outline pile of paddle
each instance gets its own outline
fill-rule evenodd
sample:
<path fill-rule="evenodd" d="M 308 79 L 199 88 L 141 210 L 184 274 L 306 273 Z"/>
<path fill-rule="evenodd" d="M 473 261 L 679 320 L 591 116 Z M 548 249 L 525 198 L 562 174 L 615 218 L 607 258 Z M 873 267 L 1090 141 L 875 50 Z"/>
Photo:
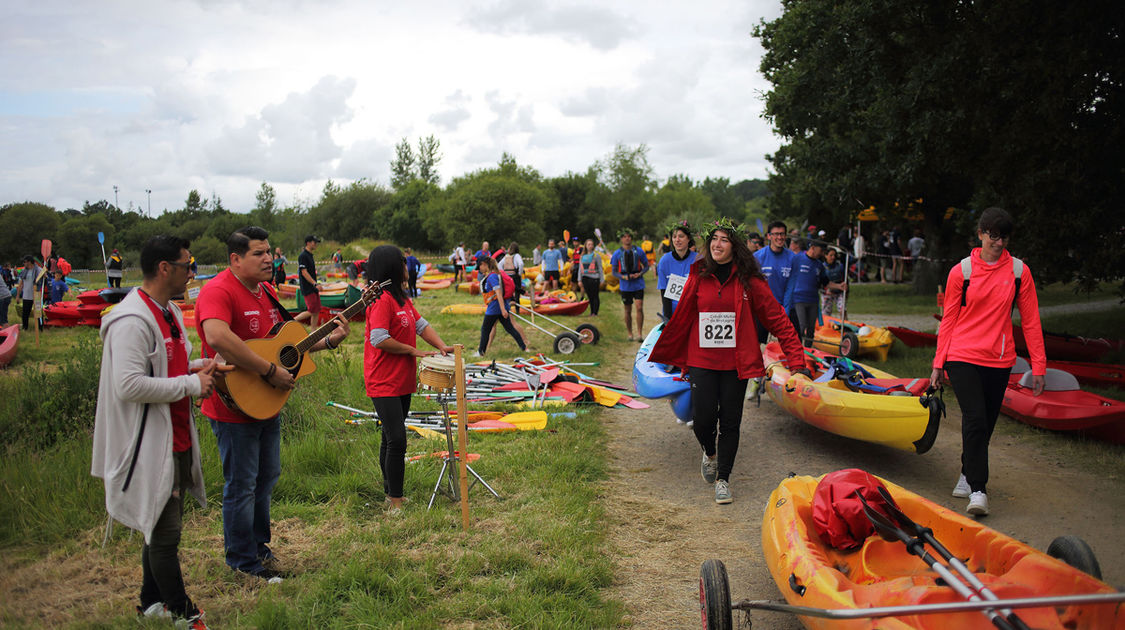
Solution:
<path fill-rule="evenodd" d="M 585 364 L 571 363 L 567 361 L 553 361 L 541 354 L 531 358 L 516 358 L 510 363 L 494 361 L 466 365 L 466 399 L 468 403 L 480 404 L 511 403 L 531 409 L 542 409 L 549 405 L 592 403 L 608 407 L 625 407 L 633 409 L 644 409 L 650 406 L 627 395 L 628 387 L 592 378 L 574 369 Z M 421 396 L 434 397 L 438 395 L 424 392 Z"/>

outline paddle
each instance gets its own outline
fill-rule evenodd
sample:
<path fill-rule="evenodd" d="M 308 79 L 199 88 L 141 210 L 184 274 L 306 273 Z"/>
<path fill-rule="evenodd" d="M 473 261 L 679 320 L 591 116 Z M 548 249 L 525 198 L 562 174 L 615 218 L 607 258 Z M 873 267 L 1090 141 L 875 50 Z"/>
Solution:
<path fill-rule="evenodd" d="M 44 283 L 42 290 L 37 292 L 38 295 L 33 299 L 34 320 L 36 340 L 36 346 L 39 346 L 39 337 L 40 321 L 43 309 L 43 302 L 45 297 L 46 287 L 46 283 Z M 46 262 L 49 257 L 52 250 L 52 242 L 48 239 L 43 239 L 41 245 L 41 250 L 43 267 L 39 275 L 35 278 L 34 282 L 38 283 L 40 279 L 46 274 Z"/>
<path fill-rule="evenodd" d="M 104 244 L 105 238 L 104 233 L 99 231 L 97 236 L 101 250 L 103 261 L 103 266 L 105 269 L 106 276 L 107 286 L 110 286 L 108 272 L 108 267 L 106 264 L 106 259 L 104 251 Z"/>
<path fill-rule="evenodd" d="M 864 513 L 882 538 L 889 542 L 899 541 L 905 544 L 909 553 L 918 557 L 935 571 L 947 585 L 954 589 L 962 597 L 970 601 L 982 601 L 981 597 L 972 591 L 951 572 L 936 558 L 927 552 L 922 541 L 913 538 L 871 507 L 858 490 L 855 494 L 863 505 Z M 1010 623 L 997 613 L 995 609 L 990 608 L 980 611 L 990 619 L 993 624 L 1002 630 L 1018 630 Z"/>
<path fill-rule="evenodd" d="M 897 505 L 885 487 L 879 487 L 878 491 L 887 503 L 888 510 L 902 530 L 928 544 L 959 574 L 968 582 L 970 586 L 986 600 L 995 601 L 999 599 L 985 584 L 942 544 L 936 539 L 931 528 L 922 527 L 908 517 Z M 999 611 L 1019 630 L 1030 630 L 1026 624 L 1010 609 L 1003 609 Z"/>

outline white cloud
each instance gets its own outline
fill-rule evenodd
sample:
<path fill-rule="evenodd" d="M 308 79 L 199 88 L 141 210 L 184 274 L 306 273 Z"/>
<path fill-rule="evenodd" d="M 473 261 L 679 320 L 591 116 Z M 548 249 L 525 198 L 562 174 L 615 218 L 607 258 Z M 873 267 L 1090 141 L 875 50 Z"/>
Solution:
<path fill-rule="evenodd" d="M 567 40 L 582 42 L 602 51 L 612 50 L 634 35 L 637 29 L 629 19 L 611 10 L 597 6 L 574 6 L 553 8 L 541 3 L 526 2 L 519 0 L 502 0 L 489 7 L 481 7 L 470 11 L 466 23 L 484 32 L 506 35 L 510 34 L 559 36 Z"/>

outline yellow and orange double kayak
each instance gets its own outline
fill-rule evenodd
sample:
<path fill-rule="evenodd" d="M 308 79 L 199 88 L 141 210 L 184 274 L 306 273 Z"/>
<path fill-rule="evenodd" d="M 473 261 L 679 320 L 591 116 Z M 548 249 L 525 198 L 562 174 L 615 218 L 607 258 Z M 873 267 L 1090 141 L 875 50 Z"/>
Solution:
<path fill-rule="evenodd" d="M 823 325 L 815 329 L 813 347 L 831 354 L 852 358 L 859 356 L 871 357 L 879 361 L 886 361 L 894 339 L 892 333 L 887 329 L 867 325 L 863 323 L 843 320 L 843 333 L 841 333 L 841 319 L 825 316 Z"/>
<path fill-rule="evenodd" d="M 768 380 L 765 384 L 769 397 L 780 407 L 803 422 L 837 435 L 883 445 L 911 452 L 924 453 L 932 447 L 940 426 L 941 407 L 916 395 L 880 395 L 851 390 L 843 381 L 834 379 L 824 382 L 814 381 L 801 374 L 793 374 L 780 363 L 774 363 L 767 367 Z M 883 372 L 872 370 L 873 374 L 891 376 Z"/>
<path fill-rule="evenodd" d="M 888 542 L 876 535 L 869 536 L 858 549 L 844 552 L 823 544 L 813 522 L 813 498 L 820 478 L 797 476 L 784 480 L 769 497 L 762 527 L 763 554 L 775 583 L 789 604 L 812 608 L 838 610 L 965 601 L 920 559 L 909 554 L 901 542 Z M 920 526 L 932 528 L 935 538 L 961 559 L 999 599 L 1114 593 L 1115 589 L 1058 559 L 882 479 L 901 510 Z M 976 612 L 908 615 L 874 619 L 836 620 L 799 616 L 806 628 L 830 630 L 930 630 L 986 630 L 994 627 L 986 616 Z M 1019 609 L 1018 614 L 1029 627 L 1053 630 L 1125 629 L 1125 604 L 1111 603 Z"/>

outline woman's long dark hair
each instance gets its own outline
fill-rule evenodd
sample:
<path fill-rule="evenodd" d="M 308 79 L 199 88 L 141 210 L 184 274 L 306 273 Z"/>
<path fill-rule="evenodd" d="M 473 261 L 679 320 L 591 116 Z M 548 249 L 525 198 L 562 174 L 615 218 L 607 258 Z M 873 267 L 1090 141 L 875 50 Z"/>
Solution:
<path fill-rule="evenodd" d="M 371 251 L 365 267 L 365 272 L 368 283 L 380 283 L 386 280 L 391 280 L 391 284 L 383 289 L 391 294 L 399 305 L 404 305 L 407 299 L 403 286 L 405 279 L 405 262 L 402 251 L 398 247 L 391 245 L 383 245 L 375 248 Z"/>
<path fill-rule="evenodd" d="M 757 261 L 747 246 L 745 240 L 736 234 L 732 234 L 726 230 L 718 229 L 709 238 L 705 235 L 704 241 L 701 246 L 702 251 L 699 257 L 702 261 L 700 275 L 701 279 L 715 273 L 719 265 L 712 259 L 709 244 L 715 233 L 721 232 L 726 234 L 732 245 L 733 249 L 732 261 L 734 265 L 732 272 L 738 276 L 744 287 L 749 287 L 751 279 L 756 278 L 765 280 Z"/>

